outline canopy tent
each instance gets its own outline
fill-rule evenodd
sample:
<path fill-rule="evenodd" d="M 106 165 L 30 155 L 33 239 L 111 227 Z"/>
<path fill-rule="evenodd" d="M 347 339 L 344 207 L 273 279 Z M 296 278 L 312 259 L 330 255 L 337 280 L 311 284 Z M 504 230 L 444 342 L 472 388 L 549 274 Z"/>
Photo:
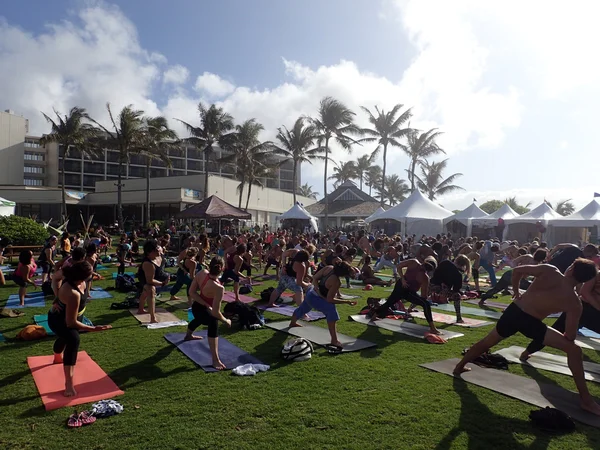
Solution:
<path fill-rule="evenodd" d="M 600 227 L 600 203 L 595 199 L 584 207 L 569 216 L 549 220 L 550 235 L 554 244 L 565 242 L 576 243 L 580 241 L 589 243 L 588 228 L 596 227 L 594 231 L 597 237 L 599 231 L 597 227 Z"/>
<path fill-rule="evenodd" d="M 545 202 L 544 202 L 537 207 L 523 215 L 505 220 L 506 225 L 505 238 L 518 240 L 520 243 L 524 242 L 528 242 L 539 234 L 543 237 L 546 228 L 550 220 L 563 217 L 555 211 Z M 539 228 L 540 225 L 543 229 Z"/>
<path fill-rule="evenodd" d="M 4 199 L 5 198 L 0 197 L 0 216 L 7 216 L 14 215 L 16 203 L 12 201 Z"/>
<path fill-rule="evenodd" d="M 430 200 L 416 188 L 411 195 L 402 202 L 377 216 L 375 221 L 386 220 L 393 220 L 403 224 L 403 228 L 402 232 L 406 234 L 427 235 L 435 235 L 443 232 L 443 219 L 452 215 L 452 212 L 447 210 Z"/>
<path fill-rule="evenodd" d="M 303 206 L 299 203 L 295 203 L 289 210 L 278 216 L 278 219 L 284 221 L 284 220 L 297 221 L 305 221 L 304 224 L 308 224 L 312 227 L 314 231 L 318 230 L 317 219 L 305 210 Z"/>
<path fill-rule="evenodd" d="M 444 219 L 444 224 L 449 232 L 451 230 L 453 235 L 457 233 L 462 228 L 462 229 L 466 228 L 465 236 L 472 236 L 472 219 L 477 218 L 483 218 L 489 216 L 473 202 L 472 204 L 463 210 L 451 216 Z M 455 227 L 456 223 L 462 224 L 465 227 Z"/>
<path fill-rule="evenodd" d="M 377 219 L 378 216 L 382 213 L 386 211 L 383 207 L 380 206 L 373 214 L 363 220 L 368 223 L 369 223 Z"/>
<path fill-rule="evenodd" d="M 188 208 L 176 214 L 175 218 L 184 219 L 251 219 L 251 214 L 245 211 L 235 207 L 216 196 L 212 195 L 203 201 Z"/>

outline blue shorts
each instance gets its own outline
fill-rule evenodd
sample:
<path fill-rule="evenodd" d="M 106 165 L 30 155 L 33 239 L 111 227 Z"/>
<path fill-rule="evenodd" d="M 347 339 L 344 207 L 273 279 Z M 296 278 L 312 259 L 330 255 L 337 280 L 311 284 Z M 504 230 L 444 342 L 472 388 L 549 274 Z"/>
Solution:
<path fill-rule="evenodd" d="M 302 292 L 302 287 L 296 283 L 296 279 L 286 275 L 282 275 L 278 284 L 276 290 L 279 294 L 283 293 L 287 289 L 288 289 L 295 293 Z"/>
<path fill-rule="evenodd" d="M 235 271 L 231 269 L 228 269 L 224 271 L 222 276 L 220 280 L 221 283 L 224 283 L 231 279 L 235 282 L 239 282 L 241 280 L 240 279 L 239 275 L 235 273 Z"/>
<path fill-rule="evenodd" d="M 301 305 L 295 310 L 294 315 L 300 319 L 313 309 L 322 312 L 326 317 L 327 322 L 334 322 L 339 320 L 340 318 L 334 303 L 330 303 L 318 294 L 311 287 L 308 291 Z"/>

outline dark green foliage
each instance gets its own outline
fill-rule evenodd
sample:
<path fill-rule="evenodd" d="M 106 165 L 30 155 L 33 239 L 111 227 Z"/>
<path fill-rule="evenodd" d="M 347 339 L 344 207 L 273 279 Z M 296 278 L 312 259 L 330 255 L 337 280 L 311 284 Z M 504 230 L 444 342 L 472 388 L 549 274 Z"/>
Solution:
<path fill-rule="evenodd" d="M 11 244 L 16 246 L 23 245 L 34 245 L 43 244 L 45 240 L 49 235 L 47 230 L 40 224 L 31 219 L 19 216 L 13 215 L 12 216 L 0 217 L 0 237 L 4 237 L 9 239 Z"/>

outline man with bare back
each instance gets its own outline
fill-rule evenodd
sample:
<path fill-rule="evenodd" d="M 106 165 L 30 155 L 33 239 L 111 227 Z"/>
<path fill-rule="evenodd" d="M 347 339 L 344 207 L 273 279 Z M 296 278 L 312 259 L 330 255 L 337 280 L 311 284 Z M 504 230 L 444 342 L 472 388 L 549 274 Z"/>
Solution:
<path fill-rule="evenodd" d="M 454 375 L 470 370 L 464 366 L 501 341 L 519 332 L 534 340 L 563 351 L 567 354 L 568 364 L 580 395 L 581 408 L 600 416 L 600 407 L 589 393 L 584 376 L 582 351 L 575 343 L 579 321 L 582 311 L 582 303 L 574 289 L 576 285 L 590 281 L 597 276 L 598 270 L 593 262 L 579 257 L 563 274 L 555 267 L 548 264 L 519 266 L 513 269 L 512 282 L 514 293 L 514 300 L 504 312 L 494 329 L 483 339 L 471 347 L 454 369 Z M 566 313 L 565 333 L 561 333 L 541 321 L 553 313 Z M 519 294 L 519 283 L 524 276 L 536 277 L 528 290 L 523 294 Z"/>

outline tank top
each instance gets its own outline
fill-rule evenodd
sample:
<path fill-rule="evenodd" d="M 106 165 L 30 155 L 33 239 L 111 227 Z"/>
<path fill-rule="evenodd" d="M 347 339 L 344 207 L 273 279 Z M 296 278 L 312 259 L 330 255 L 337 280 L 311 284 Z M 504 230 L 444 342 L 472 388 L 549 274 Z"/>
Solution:
<path fill-rule="evenodd" d="M 326 287 L 326 283 L 328 279 L 329 279 L 331 275 L 334 275 L 334 271 L 332 268 L 325 276 L 320 279 L 318 284 L 319 292 L 320 293 L 322 297 L 327 298 L 329 292 L 329 288 Z"/>
<path fill-rule="evenodd" d="M 293 269 L 294 261 L 290 261 L 285 267 L 287 277 L 288 276 L 294 278 L 296 278 L 297 274 Z"/>
<path fill-rule="evenodd" d="M 420 265 L 420 266 L 413 268 L 407 269 L 403 277 L 408 285 L 408 289 L 415 292 L 419 290 L 420 286 L 420 282 L 416 279 L 421 273 L 425 273 L 424 267 Z"/>
<path fill-rule="evenodd" d="M 154 279 L 161 281 L 165 279 L 165 276 L 169 276 L 168 275 L 161 266 L 154 263 L 153 261 L 146 257 L 145 256 L 142 262 L 139 267 L 138 271 L 137 276 L 139 280 L 143 285 L 147 284 L 146 276 L 145 275 L 145 271 L 143 270 L 143 266 L 145 262 L 150 262 L 154 266 L 155 270 Z"/>
<path fill-rule="evenodd" d="M 204 294 L 203 295 L 203 290 L 207 282 L 211 279 L 209 275 L 207 275 L 204 279 L 201 285 L 199 290 L 199 294 L 200 298 L 212 308 L 214 299 L 214 297 L 209 297 Z M 220 285 L 220 281 L 212 279 L 216 284 Z"/>
<path fill-rule="evenodd" d="M 234 259 L 235 254 L 231 253 L 228 253 L 226 257 L 226 265 L 228 270 L 234 270 L 235 264 L 233 257 Z"/>
<path fill-rule="evenodd" d="M 80 299 L 78 311 L 78 316 L 82 315 L 86 308 L 86 304 L 88 299 L 88 294 L 85 292 L 81 292 L 78 287 L 68 282 L 71 287 L 80 294 Z M 53 304 L 54 308 L 50 311 L 54 314 L 58 314 L 64 316 L 66 321 L 66 305 L 57 298 Z"/>
<path fill-rule="evenodd" d="M 26 277 L 27 266 L 22 264 L 23 263 L 19 263 L 17 268 L 14 273 L 15 276 L 18 276 L 22 278 L 31 278 L 34 276 L 37 269 L 37 265 L 32 261 L 30 266 L 29 269 L 29 277 Z"/>

